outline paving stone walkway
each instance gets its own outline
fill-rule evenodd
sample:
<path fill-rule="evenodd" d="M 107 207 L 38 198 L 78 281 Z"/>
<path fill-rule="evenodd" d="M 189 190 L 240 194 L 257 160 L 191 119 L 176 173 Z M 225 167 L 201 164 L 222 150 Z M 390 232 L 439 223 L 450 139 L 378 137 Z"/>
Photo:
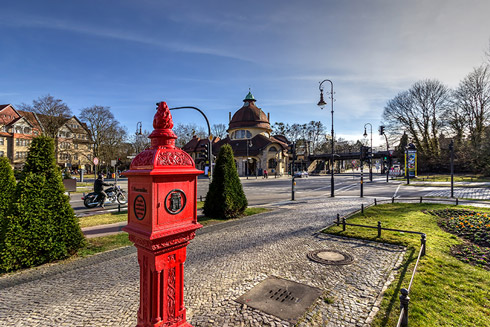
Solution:
<path fill-rule="evenodd" d="M 188 247 L 188 257 L 185 267 L 185 303 L 188 311 L 187 320 L 194 326 L 291 326 L 287 322 L 233 301 L 269 276 L 276 276 L 320 288 L 333 303 L 320 298 L 297 325 L 304 326 L 368 326 L 379 304 L 381 292 L 400 263 L 404 250 L 400 247 L 323 235 L 316 232 L 334 221 L 337 213 L 342 215 L 359 208 L 363 200 L 350 198 L 323 199 L 278 206 L 274 211 L 212 226 L 201 229 Z M 0 278 L 0 326 L 135 326 L 139 297 L 139 272 L 135 248 L 128 247 L 66 264 L 48 266 Z M 355 260 L 351 265 L 337 266 L 323 265 L 309 260 L 306 255 L 310 250 L 333 249 L 351 254 Z"/>
<path fill-rule="evenodd" d="M 486 200 L 490 200 L 490 188 L 475 187 L 469 188 L 471 187 L 455 187 L 453 191 L 455 198 L 468 199 Z M 425 196 L 438 197 L 445 197 L 449 198 L 451 194 L 450 188 L 444 187 L 446 188 L 439 188 L 426 194 Z"/>

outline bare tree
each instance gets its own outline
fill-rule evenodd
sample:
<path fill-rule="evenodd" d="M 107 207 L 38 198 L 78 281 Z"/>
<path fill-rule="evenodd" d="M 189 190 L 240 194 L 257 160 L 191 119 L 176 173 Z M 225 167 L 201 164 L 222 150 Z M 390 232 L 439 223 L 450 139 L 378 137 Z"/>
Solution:
<path fill-rule="evenodd" d="M 80 120 L 86 124 L 91 134 L 94 144 L 93 152 L 94 156 L 106 162 L 115 159 L 119 156 L 118 150 L 124 142 L 127 134 L 125 130 L 115 118 L 108 107 L 94 105 L 94 106 L 82 109 L 80 116 Z"/>
<path fill-rule="evenodd" d="M 484 132 L 485 126 L 490 122 L 490 71 L 488 65 L 482 65 L 476 68 L 463 79 L 454 93 L 454 106 L 447 112 L 450 119 L 450 125 L 456 133 L 462 136 L 463 132 L 468 132 L 472 146 L 476 149 L 480 146 Z"/>
<path fill-rule="evenodd" d="M 151 146 L 151 140 L 147 137 L 150 135 L 150 131 L 145 130 L 140 134 L 136 134 L 131 136 L 129 142 L 131 146 L 131 154 L 138 154 L 147 148 Z"/>
<path fill-rule="evenodd" d="M 195 136 L 201 138 L 207 138 L 207 131 L 205 131 L 203 127 L 192 123 L 184 124 L 178 123 L 173 129 L 174 133 L 177 135 L 178 139 L 176 140 L 176 144 L 178 147 L 182 147 L 186 144 Z"/>
<path fill-rule="evenodd" d="M 227 133 L 227 128 L 225 124 L 221 123 L 217 124 L 213 124 L 211 128 L 211 131 L 214 137 L 218 137 L 221 139 L 225 138 Z"/>
<path fill-rule="evenodd" d="M 59 129 L 67 119 L 71 117 L 72 113 L 69 107 L 60 99 L 56 99 L 52 96 L 48 94 L 33 101 L 32 105 L 22 103 L 19 107 L 22 110 L 36 113 L 42 125 L 44 134 L 53 138 L 56 138 Z"/>
<path fill-rule="evenodd" d="M 391 134 L 401 136 L 401 133 L 406 132 L 411 140 L 415 143 L 421 154 L 430 157 L 438 157 L 440 153 L 439 140 L 439 136 L 445 125 L 444 115 L 450 103 L 450 92 L 448 88 L 440 82 L 436 80 L 423 80 L 416 83 L 407 91 L 402 92 L 389 101 L 385 107 L 383 115 L 387 128 Z"/>

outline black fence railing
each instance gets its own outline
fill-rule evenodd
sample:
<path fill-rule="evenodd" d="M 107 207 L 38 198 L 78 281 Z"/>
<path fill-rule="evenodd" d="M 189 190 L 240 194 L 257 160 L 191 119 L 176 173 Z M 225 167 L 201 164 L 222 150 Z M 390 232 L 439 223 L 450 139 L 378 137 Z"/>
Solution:
<path fill-rule="evenodd" d="M 384 200 L 380 201 L 375 198 L 373 203 L 366 206 L 362 203 L 360 209 L 350 213 L 350 214 L 341 218 L 338 213 L 336 222 L 337 226 L 341 225 L 344 232 L 347 226 L 352 226 L 364 228 L 375 229 L 377 230 L 377 236 L 381 237 L 383 230 L 388 231 L 401 232 L 411 234 L 417 234 L 421 236 L 421 246 L 412 274 L 408 288 L 401 288 L 401 295 L 399 296 L 400 302 L 400 315 L 396 327 L 404 327 L 408 326 L 408 308 L 410 299 L 409 294 L 417 269 L 421 257 L 426 255 L 426 234 L 422 232 L 404 230 L 382 227 L 382 223 L 378 220 L 377 226 L 373 226 L 358 224 L 347 223 L 346 220 L 347 219 L 358 213 L 364 213 L 365 207 L 374 206 L 382 202 L 394 203 L 395 201 L 395 197 L 390 200 Z M 417 198 L 405 199 L 396 198 L 396 200 L 405 200 L 416 201 L 420 203 L 423 203 L 423 197 Z M 458 204 L 457 198 L 455 203 Z"/>

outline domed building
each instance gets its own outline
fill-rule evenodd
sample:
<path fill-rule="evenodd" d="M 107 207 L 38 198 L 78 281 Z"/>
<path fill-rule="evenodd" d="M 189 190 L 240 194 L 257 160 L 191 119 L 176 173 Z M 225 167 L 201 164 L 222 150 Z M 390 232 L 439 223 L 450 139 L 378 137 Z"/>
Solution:
<path fill-rule="evenodd" d="M 240 176 L 259 176 L 263 175 L 264 170 L 267 170 L 269 175 L 281 175 L 286 173 L 287 161 L 287 151 L 288 147 L 287 140 L 281 136 L 271 136 L 270 116 L 267 115 L 255 104 L 256 100 L 250 91 L 243 101 L 243 106 L 230 117 L 227 137 L 217 142 L 213 147 L 213 153 L 217 154 L 220 147 L 224 144 L 228 144 L 232 147 L 238 172 Z"/>
<path fill-rule="evenodd" d="M 226 138 L 222 139 L 213 139 L 212 145 L 213 154 L 218 155 L 220 147 L 227 143 L 232 147 L 235 159 L 235 163 L 240 176 L 262 176 L 266 169 L 269 176 L 277 175 L 279 176 L 287 173 L 288 159 L 287 151 L 288 147 L 288 140 L 283 136 L 271 136 L 272 132 L 269 115 L 267 115 L 259 108 L 255 104 L 256 100 L 250 91 L 243 101 L 243 106 L 235 112 L 233 116 L 229 112 L 229 125 L 227 130 L 228 134 Z M 204 170 L 204 160 L 199 161 L 199 154 L 204 149 L 204 145 L 208 143 L 207 139 L 201 139 L 194 137 L 191 141 L 181 148 L 190 154 L 195 158 L 197 168 Z"/>

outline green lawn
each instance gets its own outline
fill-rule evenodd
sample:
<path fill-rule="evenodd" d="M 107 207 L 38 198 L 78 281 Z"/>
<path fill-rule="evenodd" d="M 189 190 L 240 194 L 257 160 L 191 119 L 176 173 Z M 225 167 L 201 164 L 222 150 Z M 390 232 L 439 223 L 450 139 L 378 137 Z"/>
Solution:
<path fill-rule="evenodd" d="M 95 226 L 115 223 L 125 221 L 127 221 L 127 210 L 118 213 L 116 212 L 103 214 L 84 217 L 79 218 L 80 227 L 82 228 Z"/>
<path fill-rule="evenodd" d="M 127 210 L 120 213 L 115 212 L 111 213 L 96 215 L 84 217 L 79 218 L 81 228 L 89 227 L 127 221 Z M 198 222 L 204 225 L 213 224 L 218 223 L 223 221 L 223 220 L 206 217 L 198 217 Z M 244 216 L 247 216 L 264 212 L 269 211 L 269 209 L 263 208 L 256 208 L 252 207 L 245 210 Z M 203 208 L 204 202 L 198 201 L 197 204 L 197 209 L 199 210 Z"/>
<path fill-rule="evenodd" d="M 128 239 L 127 233 L 120 233 L 112 235 L 87 239 L 87 245 L 78 251 L 78 256 L 84 257 L 90 255 L 133 244 Z M 82 228 L 87 227 L 108 224 L 127 220 L 127 210 L 120 213 L 110 213 L 85 217 L 80 217 L 80 224 Z M 205 226 L 208 225 L 220 223 L 226 221 L 217 219 L 205 217 L 198 218 L 198 222 Z M 248 216 L 268 211 L 271 209 L 261 208 L 256 208 L 252 207 L 245 210 L 244 216 Z M 204 203 L 197 201 L 197 208 L 201 209 Z"/>
<path fill-rule="evenodd" d="M 427 234 L 427 255 L 421 259 L 410 294 L 409 326 L 490 326 L 490 271 L 461 262 L 451 255 L 451 247 L 463 243 L 461 239 L 442 230 L 437 223 L 440 218 L 422 211 L 447 208 L 453 206 L 430 204 L 388 204 L 372 207 L 366 210 L 364 214 L 357 214 L 347 222 L 376 226 L 380 220 L 383 227 L 423 232 Z M 324 232 L 340 235 L 402 245 L 407 247 L 403 265 L 397 277 L 385 293 L 381 308 L 374 321 L 372 326 L 396 326 L 399 314 L 399 301 L 400 289 L 408 287 L 413 269 L 420 247 L 420 236 L 416 235 L 396 232 L 382 231 L 382 238 L 377 238 L 377 230 L 348 226 L 346 231 L 342 232 L 342 226 L 333 226 Z M 490 212 L 490 209 L 471 208 L 478 211 Z"/>

